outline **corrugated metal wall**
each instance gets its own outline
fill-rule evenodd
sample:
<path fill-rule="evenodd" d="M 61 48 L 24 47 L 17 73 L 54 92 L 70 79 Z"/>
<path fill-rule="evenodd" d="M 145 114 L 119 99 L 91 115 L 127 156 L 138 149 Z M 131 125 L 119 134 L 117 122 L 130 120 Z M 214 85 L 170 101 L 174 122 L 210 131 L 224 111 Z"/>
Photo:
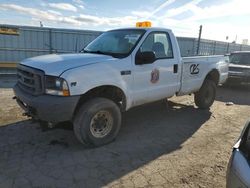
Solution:
<path fill-rule="evenodd" d="M 0 63 L 11 62 L 18 62 L 26 58 L 45 54 L 54 53 L 62 53 L 77 52 L 102 33 L 103 32 L 98 31 L 76 30 L 62 29 L 48 28 L 34 27 L 20 26 L 0 25 L 0 27 L 13 27 L 19 29 L 19 35 L 10 35 L 0 34 Z M 199 55 L 220 55 L 235 51 L 250 50 L 250 46 L 230 43 L 208 40 L 202 39 L 200 44 Z M 194 38 L 177 37 L 181 52 L 182 56 L 192 56 L 196 55 L 197 49 L 198 40 Z"/>
<path fill-rule="evenodd" d="M 51 28 L 47 28 L 19 26 L 7 26 L 10 27 L 19 27 L 19 35 L 12 35 L 0 34 L 0 62 L 18 62 L 26 58 L 45 54 L 54 53 L 62 53 L 77 52 L 94 39 L 102 33 L 98 31 L 77 30 L 59 29 Z"/>

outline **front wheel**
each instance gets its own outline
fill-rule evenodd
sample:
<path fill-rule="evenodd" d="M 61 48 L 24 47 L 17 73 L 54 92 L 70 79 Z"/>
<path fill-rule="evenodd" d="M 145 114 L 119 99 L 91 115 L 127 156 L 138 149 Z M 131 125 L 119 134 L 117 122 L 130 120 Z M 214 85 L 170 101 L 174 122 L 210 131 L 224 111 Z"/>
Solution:
<path fill-rule="evenodd" d="M 202 86 L 199 91 L 194 94 L 194 99 L 196 106 L 197 106 L 202 109 L 208 109 L 213 103 L 215 99 L 216 93 L 216 84 L 211 80 L 205 80 Z"/>
<path fill-rule="evenodd" d="M 104 98 L 94 98 L 87 102 L 82 105 L 78 111 L 76 115 L 73 123 L 74 127 L 74 132 L 78 140 L 85 145 L 95 147 L 101 146 L 111 142 L 116 138 L 120 129 L 121 125 L 121 112 L 118 106 L 112 101 L 108 99 Z"/>

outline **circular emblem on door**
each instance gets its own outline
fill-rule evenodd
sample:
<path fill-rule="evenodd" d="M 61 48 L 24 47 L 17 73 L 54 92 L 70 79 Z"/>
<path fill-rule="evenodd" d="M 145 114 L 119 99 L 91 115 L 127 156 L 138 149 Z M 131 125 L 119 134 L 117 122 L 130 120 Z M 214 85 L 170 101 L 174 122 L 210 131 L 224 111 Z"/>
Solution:
<path fill-rule="evenodd" d="M 158 82 L 159 78 L 159 75 L 160 73 L 158 69 L 154 69 L 153 71 L 152 69 L 151 76 L 151 83 L 155 83 Z"/>

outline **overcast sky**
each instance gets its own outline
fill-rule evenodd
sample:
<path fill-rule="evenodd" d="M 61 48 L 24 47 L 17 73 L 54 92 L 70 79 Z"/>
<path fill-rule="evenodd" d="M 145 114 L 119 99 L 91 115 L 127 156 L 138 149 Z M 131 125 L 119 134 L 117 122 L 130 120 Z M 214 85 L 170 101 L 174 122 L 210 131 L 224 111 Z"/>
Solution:
<path fill-rule="evenodd" d="M 42 21 L 43 25 L 49 27 L 71 28 L 97 30 L 106 30 L 115 28 L 135 26 L 136 21 L 150 20 L 153 26 L 167 27 L 173 30 L 177 36 L 196 37 L 198 36 L 199 25 L 203 24 L 203 29 L 202 38 L 226 41 L 226 36 L 229 36 L 228 42 L 232 42 L 237 37 L 237 42 L 241 43 L 243 39 L 250 39 L 250 0 L 143 0 L 139 1 L 131 0 L 66 0 L 62 1 L 42 0 L 0 0 L 0 24 L 7 24 L 26 25 L 39 26 L 39 21 Z"/>

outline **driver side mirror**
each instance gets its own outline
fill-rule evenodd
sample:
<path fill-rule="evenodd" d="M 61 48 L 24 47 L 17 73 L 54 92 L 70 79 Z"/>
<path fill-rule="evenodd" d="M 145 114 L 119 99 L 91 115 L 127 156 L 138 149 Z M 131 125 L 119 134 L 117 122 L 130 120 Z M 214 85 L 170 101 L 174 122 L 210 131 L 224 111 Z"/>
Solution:
<path fill-rule="evenodd" d="M 155 53 L 152 51 L 148 51 L 142 52 L 138 51 L 135 58 L 135 64 L 138 65 L 149 64 L 153 63 L 156 59 Z"/>

